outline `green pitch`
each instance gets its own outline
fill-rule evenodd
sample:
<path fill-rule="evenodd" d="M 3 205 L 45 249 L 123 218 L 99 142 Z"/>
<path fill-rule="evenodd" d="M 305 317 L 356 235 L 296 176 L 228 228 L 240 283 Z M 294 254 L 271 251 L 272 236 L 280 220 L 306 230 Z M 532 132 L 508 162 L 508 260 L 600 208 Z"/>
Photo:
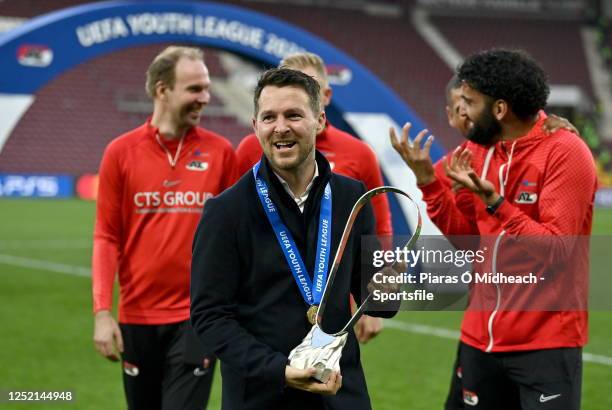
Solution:
<path fill-rule="evenodd" d="M 0 407 L 22 409 L 125 409 L 121 380 L 121 366 L 103 359 L 95 352 L 92 341 L 91 284 L 87 275 L 91 256 L 91 235 L 94 219 L 94 204 L 77 200 L 58 201 L 0 200 L 0 317 L 2 328 L 0 339 L 0 392 L 21 390 L 72 391 L 76 400 L 70 404 L 33 404 L 8 405 L 0 401 Z M 457 343 L 454 333 L 459 329 L 461 312 L 401 312 L 379 337 L 362 348 L 362 356 L 374 409 L 441 409 L 446 394 Z M 612 378 L 612 311 L 591 313 L 590 342 L 584 352 L 593 355 L 584 365 L 583 408 L 589 410 L 612 410 L 611 382 Z M 612 210 L 597 210 L 595 216 L 594 233 L 612 235 Z M 220 385 L 217 377 L 209 409 L 220 408 Z"/>

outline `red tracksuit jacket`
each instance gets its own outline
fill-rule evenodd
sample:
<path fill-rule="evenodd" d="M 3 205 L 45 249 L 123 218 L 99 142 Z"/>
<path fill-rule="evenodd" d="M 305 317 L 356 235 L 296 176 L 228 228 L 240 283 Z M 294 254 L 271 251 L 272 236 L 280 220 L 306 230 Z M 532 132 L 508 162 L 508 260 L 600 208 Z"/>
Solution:
<path fill-rule="evenodd" d="M 94 312 L 111 309 L 114 278 L 118 271 L 120 288 L 119 322 L 133 324 L 163 324 L 179 322 L 189 318 L 189 296 L 191 249 L 194 234 L 206 200 L 232 185 L 236 178 L 235 155 L 230 143 L 219 135 L 200 128 L 192 128 L 186 134 L 175 168 L 171 168 L 166 153 L 155 137 L 157 130 L 147 120 L 145 124 L 113 140 L 105 150 L 100 169 L 92 267 Z M 165 141 L 164 144 L 174 157 L 178 147 L 178 141 Z"/>
<path fill-rule="evenodd" d="M 445 235 L 478 235 L 491 246 L 489 257 L 482 265 L 474 264 L 473 271 L 498 272 L 510 267 L 517 272 L 533 272 L 536 276 L 557 275 L 553 279 L 564 285 L 561 289 L 536 285 L 471 285 L 470 301 L 461 326 L 461 341 L 481 350 L 496 352 L 582 346 L 587 343 L 588 323 L 585 300 L 588 287 L 589 258 L 588 237 L 591 232 L 594 196 L 597 188 L 596 172 L 591 152 L 579 137 L 565 130 L 559 130 L 552 134 L 544 133 L 542 126 L 547 114 L 540 112 L 538 121 L 528 134 L 514 141 L 501 141 L 488 148 L 469 142 L 463 144 L 473 152 L 472 168 L 482 177 L 493 183 L 496 189 L 505 199 L 494 215 L 487 214 L 485 203 L 475 195 L 462 190 L 455 194 L 441 178 L 421 187 L 430 217 Z M 509 243 L 518 237 L 521 241 Z"/>

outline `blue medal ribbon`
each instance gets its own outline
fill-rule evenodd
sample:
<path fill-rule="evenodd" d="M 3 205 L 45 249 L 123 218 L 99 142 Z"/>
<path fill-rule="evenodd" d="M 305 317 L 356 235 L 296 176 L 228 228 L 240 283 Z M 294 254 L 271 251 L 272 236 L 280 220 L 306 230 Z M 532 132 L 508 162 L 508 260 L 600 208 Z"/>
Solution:
<path fill-rule="evenodd" d="M 289 230 L 283 222 L 274 203 L 269 196 L 269 191 L 266 183 L 258 174 L 260 161 L 253 168 L 253 173 L 255 180 L 257 193 L 283 253 L 304 300 L 309 305 L 317 305 L 321 300 L 327 279 L 331 244 L 331 217 L 332 201 L 331 188 L 328 181 L 321 199 L 316 257 L 313 277 L 313 281 L 308 274 L 302 258 Z"/>

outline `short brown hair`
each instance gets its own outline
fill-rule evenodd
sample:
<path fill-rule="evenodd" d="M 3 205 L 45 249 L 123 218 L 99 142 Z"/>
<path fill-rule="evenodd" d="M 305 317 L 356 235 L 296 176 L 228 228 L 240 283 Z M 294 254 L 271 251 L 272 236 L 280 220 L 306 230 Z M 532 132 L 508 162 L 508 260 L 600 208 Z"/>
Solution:
<path fill-rule="evenodd" d="M 194 60 L 200 60 L 204 63 L 204 54 L 202 50 L 194 47 L 178 46 L 169 46 L 156 56 L 148 68 L 146 74 L 146 82 L 145 86 L 147 94 L 153 99 L 156 94 L 156 86 L 159 80 L 171 88 L 174 87 L 175 79 L 175 67 L 180 58 L 184 57 Z"/>
<path fill-rule="evenodd" d="M 299 53 L 291 54 L 284 58 L 279 64 L 279 68 L 287 68 L 300 70 L 309 67 L 313 67 L 318 73 L 324 85 L 328 86 L 328 80 L 325 65 L 321 57 L 316 54 L 308 52 Z"/>
<path fill-rule="evenodd" d="M 292 86 L 300 88 L 305 91 L 309 98 L 309 104 L 313 114 L 318 115 L 320 112 L 320 87 L 318 82 L 310 76 L 300 71 L 286 68 L 273 68 L 264 72 L 258 81 L 254 94 L 254 112 L 256 117 L 259 111 L 259 98 L 265 86 L 284 87 Z"/>

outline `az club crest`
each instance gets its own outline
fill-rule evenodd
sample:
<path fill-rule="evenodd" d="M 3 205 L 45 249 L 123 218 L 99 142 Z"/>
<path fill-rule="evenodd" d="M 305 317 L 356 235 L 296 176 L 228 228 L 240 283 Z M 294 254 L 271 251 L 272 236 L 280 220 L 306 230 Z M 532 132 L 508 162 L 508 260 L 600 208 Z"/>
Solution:
<path fill-rule="evenodd" d="M 532 204 L 536 202 L 538 197 L 538 194 L 533 192 L 524 192 L 524 191 L 519 193 L 518 197 L 516 198 L 515 203 L 520 204 Z"/>
<path fill-rule="evenodd" d="M 193 171 L 206 171 L 208 168 L 208 162 L 201 161 L 197 160 L 191 160 L 186 166 L 187 169 Z"/>
<path fill-rule="evenodd" d="M 53 59 L 53 51 L 49 47 L 42 45 L 27 44 L 19 47 L 17 54 L 17 58 L 20 65 L 34 67 L 46 67 L 50 65 Z"/>

